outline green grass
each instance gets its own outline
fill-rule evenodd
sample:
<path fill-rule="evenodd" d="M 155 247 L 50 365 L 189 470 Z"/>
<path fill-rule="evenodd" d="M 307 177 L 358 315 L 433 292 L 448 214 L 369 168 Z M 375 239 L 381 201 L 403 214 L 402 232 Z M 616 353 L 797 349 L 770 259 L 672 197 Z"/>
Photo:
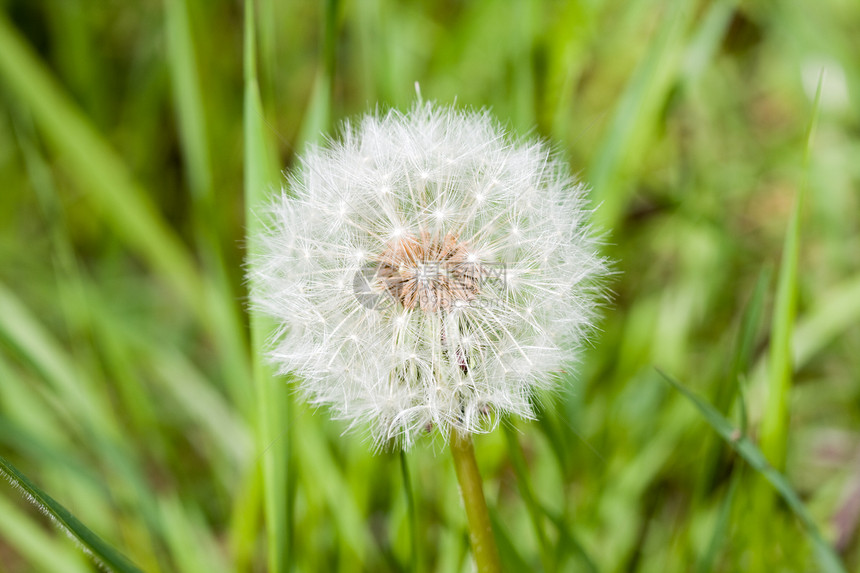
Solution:
<path fill-rule="evenodd" d="M 509 571 L 860 571 L 860 517 L 850 509 L 860 495 L 860 185 L 860 64 L 855 55 L 860 6 L 844 0 L 829 0 L 810 9 L 783 3 L 522 0 L 309 2 L 4 0 L 0 8 L 0 474 L 0 571 L 96 571 L 80 544 L 117 570 L 174 571 L 470 571 L 468 533 L 450 457 L 430 440 L 404 455 L 370 453 L 367 442 L 292 397 L 291 382 L 274 376 L 260 355 L 272 324 L 248 312 L 242 262 L 260 210 L 303 148 L 346 118 L 378 106 L 408 107 L 419 81 L 423 98 L 491 109 L 514 129 L 553 139 L 592 188 L 596 221 L 607 231 L 605 253 L 617 260 L 613 299 L 579 369 L 533 422 L 520 421 L 475 441 L 502 560 Z M 37 499 L 36 508 L 12 483 Z"/>

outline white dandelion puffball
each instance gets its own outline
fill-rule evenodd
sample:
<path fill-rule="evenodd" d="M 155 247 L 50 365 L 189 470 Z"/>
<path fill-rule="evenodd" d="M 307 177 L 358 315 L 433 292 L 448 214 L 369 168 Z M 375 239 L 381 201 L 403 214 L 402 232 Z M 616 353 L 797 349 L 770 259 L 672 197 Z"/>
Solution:
<path fill-rule="evenodd" d="M 290 175 L 282 193 L 272 202 L 258 254 L 251 260 L 249 274 L 255 307 L 279 321 L 270 356 L 281 372 L 297 374 L 299 390 L 311 404 L 328 406 L 335 416 L 370 430 L 375 446 L 411 446 L 419 435 L 436 428 L 445 439 L 452 430 L 467 433 L 490 431 L 505 413 L 533 418 L 532 403 L 538 390 L 555 388 L 561 371 L 573 364 L 584 337 L 588 334 L 601 296 L 598 281 L 607 271 L 588 226 L 583 186 L 575 181 L 566 163 L 539 139 L 515 139 L 486 112 L 464 111 L 420 101 L 407 113 L 370 114 L 344 126 L 340 140 L 309 148 Z"/>

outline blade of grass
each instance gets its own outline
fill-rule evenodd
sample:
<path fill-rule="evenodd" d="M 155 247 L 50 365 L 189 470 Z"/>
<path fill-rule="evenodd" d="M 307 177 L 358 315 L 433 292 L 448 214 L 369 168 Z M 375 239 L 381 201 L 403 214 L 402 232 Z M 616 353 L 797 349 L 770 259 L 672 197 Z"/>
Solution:
<path fill-rule="evenodd" d="M 117 336 L 117 326 L 126 327 L 126 317 L 119 319 L 108 315 L 106 306 L 99 303 L 104 295 L 101 288 L 93 284 L 79 271 L 64 223 L 50 177 L 49 168 L 28 136 L 29 123 L 22 122 L 21 129 L 16 130 L 33 182 L 48 217 L 53 222 L 52 245 L 56 254 L 57 291 L 63 304 L 70 333 L 81 332 L 82 327 L 92 335 L 103 360 L 111 371 L 104 376 L 114 382 L 113 386 L 122 397 L 122 403 L 129 418 L 123 422 L 123 432 L 127 435 L 135 428 L 149 430 L 156 425 L 155 408 L 137 374 L 130 366 L 133 362 L 125 345 L 125 336 Z M 91 382 L 102 377 L 99 372 L 87 371 L 77 374 L 78 368 L 73 360 L 80 357 L 80 351 L 89 352 L 88 344 L 82 348 L 62 349 L 58 342 L 52 342 L 50 333 L 41 328 L 41 336 L 21 336 L 21 329 L 28 321 L 20 321 L 20 312 L 10 317 L 17 333 L 18 347 L 29 355 L 28 360 L 42 369 L 58 360 L 67 365 L 60 369 L 48 367 L 46 372 L 66 372 L 80 389 L 93 388 L 85 392 L 74 392 L 85 397 L 91 393 L 98 400 L 103 388 Z M 224 443 L 233 443 L 243 435 L 228 424 L 224 427 L 225 413 L 212 417 L 211 408 L 215 402 L 200 397 L 220 398 L 207 380 L 194 384 L 195 377 L 182 372 L 182 384 L 169 385 L 189 397 L 184 403 L 192 413 L 197 412 L 205 424 L 216 430 L 215 436 L 223 438 Z M 115 467 L 123 467 L 130 475 L 120 483 L 137 485 L 138 491 L 148 492 L 147 486 L 136 479 L 141 473 L 134 459 L 122 460 L 126 458 L 100 436 L 90 442 Z M 138 516 L 146 514 L 150 505 L 147 498 L 127 489 L 117 488 L 115 493 L 141 504 L 143 510 L 132 512 Z M 230 485 L 231 472 L 241 465 L 226 459 L 222 470 L 215 472 Z M 130 521 L 125 534 L 137 539 L 142 538 L 141 530 L 131 533 L 135 526 Z M 237 459 L 244 460 L 247 449 L 237 445 L 235 449 Z M 92 416 L 71 415 L 75 421 L 92 419 Z M 145 352 L 149 351 L 149 341 L 140 345 Z M 40 331 L 39 325 L 31 325 L 29 331 Z M 56 357 L 46 363 L 43 359 L 46 355 Z M 40 338 L 44 341 L 41 345 L 31 342 Z M 72 497 L 73 503 L 81 504 L 81 499 Z M 206 424 L 217 418 L 220 424 Z M 161 364 L 164 360 L 153 360 L 153 364 Z M 56 373 L 48 379 L 57 380 Z M 80 340 L 72 336 L 72 343 Z"/>
<path fill-rule="evenodd" d="M 109 443 L 100 435 L 88 435 L 84 438 L 98 455 L 98 460 L 87 454 L 82 459 L 78 445 L 82 439 L 61 430 L 46 436 L 23 425 L 12 423 L 0 416 L 0 445 L 20 453 L 33 465 L 38 465 L 45 481 L 51 481 L 55 487 L 61 487 L 68 502 L 76 508 L 79 519 L 96 524 L 100 529 L 115 528 L 117 537 L 123 539 L 126 544 L 141 560 L 145 569 L 152 569 L 161 556 L 157 540 L 161 534 L 152 522 L 151 485 L 144 482 L 139 465 L 134 467 L 134 461 L 123 457 L 129 455 L 128 448 L 119 448 Z M 25 380 L 14 381 L 14 372 L 5 367 L 0 356 L 0 371 L 4 392 Z M 118 507 L 127 508 L 128 514 L 113 513 Z M 30 419 L 45 414 L 42 410 L 31 413 Z M 51 403 L 53 397 L 48 393 L 39 392 Z M 23 407 L 24 403 L 15 403 L 15 407 Z"/>
<path fill-rule="evenodd" d="M 842 333 L 854 326 L 860 321 L 860 277 L 854 277 L 829 290 L 819 303 L 796 323 L 792 340 L 792 350 L 793 364 L 795 368 L 803 367 Z M 768 373 L 765 360 L 759 360 L 753 370 L 750 385 L 754 386 L 766 383 Z"/>
<path fill-rule="evenodd" d="M 800 216 L 803 208 L 806 185 L 805 179 L 798 190 L 784 243 L 771 332 L 771 343 L 768 367 L 767 401 L 761 422 L 760 439 L 762 451 L 778 469 L 784 465 L 789 418 L 788 405 L 793 366 L 791 345 L 798 297 L 798 268 L 800 233 Z M 813 109 L 806 136 L 805 163 L 808 171 L 809 155 L 820 102 L 823 77 L 823 72 L 819 79 Z"/>
<path fill-rule="evenodd" d="M 740 331 L 732 358 L 729 374 L 729 381 L 736 385 L 740 376 L 749 370 L 750 365 L 764 311 L 765 300 L 771 278 L 770 269 L 766 268 L 760 273 L 751 298 L 744 313 Z M 721 396 L 717 403 L 721 412 L 727 413 L 733 396 Z"/>
<path fill-rule="evenodd" d="M 645 504 L 649 488 L 653 487 L 682 440 L 687 434 L 689 426 L 695 418 L 681 403 L 675 403 L 662 415 L 660 431 L 655 431 L 641 446 L 636 453 L 614 472 L 607 464 L 606 488 L 598 498 L 598 512 L 606 517 L 606 527 L 614 533 L 610 536 L 602 536 L 598 539 L 586 538 L 591 556 L 597 560 L 598 569 L 614 571 L 624 567 L 635 554 L 643 521 L 642 508 Z M 652 376 L 656 379 L 657 373 L 648 372 L 642 374 L 642 384 Z"/>
<path fill-rule="evenodd" d="M 192 572 L 197 571 L 211 573 L 225 573 L 230 570 L 219 549 L 219 544 L 211 533 L 207 534 L 202 524 L 204 520 L 195 508 L 185 507 L 176 494 L 161 496 L 158 500 L 159 515 L 166 533 L 165 538 L 170 547 L 172 557 L 179 571 Z"/>
<path fill-rule="evenodd" d="M 0 76 L 27 105 L 37 123 L 67 160 L 69 172 L 83 189 L 88 191 L 92 200 L 121 237 L 142 254 L 210 329 L 219 343 L 219 355 L 235 357 L 238 349 L 241 358 L 232 362 L 241 365 L 230 370 L 234 388 L 245 388 L 243 382 L 247 377 L 235 371 L 248 372 L 242 365 L 241 344 L 236 344 L 234 339 L 225 339 L 225 332 L 239 333 L 241 328 L 235 319 L 230 328 L 224 328 L 225 321 L 218 319 L 227 305 L 211 305 L 210 284 L 201 280 L 186 249 L 158 214 L 143 190 L 137 185 L 119 158 L 72 103 L 6 20 L 0 15 Z"/>
<path fill-rule="evenodd" d="M 208 130 L 204 102 L 187 0 L 164 0 L 164 25 L 167 62 L 169 67 L 174 111 L 184 164 L 183 171 L 190 193 L 193 209 L 193 221 L 200 245 L 216 254 L 221 255 L 214 220 L 216 214 L 214 202 L 212 168 L 207 137 Z"/>
<path fill-rule="evenodd" d="M 675 0 L 667 6 L 655 38 L 646 51 L 619 100 L 606 135 L 594 158 L 587 179 L 593 187 L 592 202 L 600 207 L 595 211 L 595 222 L 602 228 L 611 229 L 622 216 L 628 192 L 618 177 L 624 162 L 635 146 L 636 139 L 655 117 L 660 104 L 667 94 L 678 71 L 678 54 L 684 53 L 681 44 L 682 34 L 690 17 L 695 13 L 686 0 Z"/>
<path fill-rule="evenodd" d="M 203 257 L 204 267 L 211 278 L 206 284 L 209 289 L 206 298 L 212 322 L 213 336 L 217 338 L 227 384 L 243 412 L 250 413 L 250 393 L 246 382 L 250 377 L 250 366 L 247 356 L 244 330 L 240 321 L 236 295 L 232 290 L 218 234 L 210 153 L 207 141 L 207 124 L 187 0 L 165 0 L 165 30 L 167 42 L 167 53 L 180 139 L 194 211 L 193 218 L 196 240 Z"/>
<path fill-rule="evenodd" d="M 170 70 L 176 116 L 179 124 L 179 136 L 186 164 L 187 179 L 195 202 L 206 202 L 206 212 L 201 214 L 206 216 L 211 208 L 212 196 L 212 177 L 210 156 L 207 141 L 207 132 L 202 93 L 199 83 L 199 76 L 186 0 L 164 0 L 164 16 L 167 57 Z"/>
<path fill-rule="evenodd" d="M 63 539 L 52 538 L 42 528 L 35 524 L 31 516 L 20 510 L 15 504 L 8 500 L 4 496 L 0 496 L 0 513 L 3 517 L 0 521 L 0 536 L 6 544 L 40 570 L 58 573 L 90 573 L 91 569 L 87 564 L 81 561 L 80 553 L 73 550 L 63 543 Z"/>
<path fill-rule="evenodd" d="M 247 461 L 251 445 L 250 432 L 244 423 L 229 406 L 223 396 L 213 389 L 201 372 L 185 357 L 171 348 L 157 349 L 141 349 L 149 358 L 149 363 L 163 382 L 165 395 L 172 397 L 195 422 L 195 426 L 208 433 L 215 444 L 221 449 L 225 463 L 230 469 L 230 473 L 222 477 L 225 481 Z"/>
<path fill-rule="evenodd" d="M 62 397 L 69 411 L 72 427 L 83 427 L 103 436 L 113 436 L 117 434 L 116 421 L 111 414 L 111 410 L 101 393 L 89 383 L 85 377 L 78 376 L 74 361 L 64 350 L 52 334 L 44 327 L 21 301 L 4 285 L 0 283 L 0 338 L 7 340 L 17 353 L 34 367 L 55 389 Z"/>
<path fill-rule="evenodd" d="M 557 515 L 544 506 L 543 511 L 548 518 L 554 523 L 559 533 L 556 555 L 556 559 L 558 570 L 562 570 L 563 560 L 567 553 L 574 553 L 578 558 L 578 566 L 577 571 L 581 570 L 591 573 L 599 573 L 600 569 L 582 543 L 573 533 L 567 522 L 568 518 L 563 511 Z"/>
<path fill-rule="evenodd" d="M 794 366 L 791 348 L 795 320 L 797 311 L 799 250 L 800 246 L 800 217 L 803 209 L 810 148 L 820 100 L 822 76 L 819 80 L 816 98 L 806 137 L 804 180 L 799 187 L 784 240 L 772 322 L 768 363 L 765 402 L 759 433 L 761 451 L 776 469 L 783 469 L 785 465 L 790 421 L 789 400 L 791 392 Z M 753 512 L 763 521 L 770 518 L 773 508 L 773 493 L 760 480 L 754 484 Z M 755 528 L 750 535 L 755 545 L 766 547 L 769 543 L 767 529 Z M 759 569 L 770 568 L 767 552 L 761 551 L 754 554 L 753 566 Z"/>
<path fill-rule="evenodd" d="M 511 424 L 503 424 L 505 438 L 509 459 L 516 475 L 517 483 L 521 498 L 526 506 L 533 529 L 538 540 L 541 560 L 545 571 L 550 572 L 556 569 L 544 526 L 543 513 L 535 497 L 528 471 L 525 458 L 515 430 Z"/>
<path fill-rule="evenodd" d="M 303 462 L 298 465 L 305 486 L 320 489 L 341 538 L 340 542 L 349 553 L 341 558 L 350 559 L 362 564 L 371 563 L 378 560 L 378 548 L 374 542 L 365 523 L 366 519 L 353 496 L 342 494 L 350 490 L 348 479 L 340 469 L 325 439 L 324 433 L 307 418 L 302 426 L 307 429 L 295 444 L 296 453 Z M 306 418 L 310 415 L 304 407 L 301 414 L 297 413 L 296 419 Z"/>
<path fill-rule="evenodd" d="M 712 4 L 701 19 L 701 24 L 698 28 L 686 51 L 681 69 L 681 74 L 685 83 L 688 87 L 696 84 L 704 71 L 708 69 L 714 57 L 718 52 L 728 30 L 735 7 L 736 0 L 720 0 Z"/>
<path fill-rule="evenodd" d="M 118 234 L 134 249 L 140 252 L 180 297 L 208 324 L 206 308 L 201 302 L 202 284 L 186 248 L 159 215 L 143 189 L 135 182 L 122 161 L 76 107 L 21 37 L 4 16 L 0 14 L 0 77 L 6 86 L 32 113 L 37 124 L 65 159 L 69 173 L 89 196 Z"/>
<path fill-rule="evenodd" d="M 740 329 L 736 339 L 727 376 L 717 382 L 713 395 L 713 401 L 716 407 L 723 415 L 727 415 L 738 394 L 742 392 L 741 385 L 741 377 L 748 372 L 762 320 L 766 296 L 770 281 L 770 270 L 764 269 L 760 274 L 752 295 L 743 313 Z M 697 493 L 700 500 L 713 485 L 724 444 L 709 437 L 709 443 L 706 447 L 707 454 L 702 467 L 701 479 L 698 480 Z M 741 420 L 741 428 L 746 431 L 745 407 Z M 740 403 L 743 409 L 744 402 L 741 398 Z"/>
<path fill-rule="evenodd" d="M 800 365 L 806 362 L 842 332 L 860 322 L 860 275 L 830 290 L 819 305 L 814 308 L 795 325 L 792 349 L 795 364 Z"/>
<path fill-rule="evenodd" d="M 399 458 L 407 511 L 410 534 L 410 570 L 414 573 L 418 573 L 423 570 L 422 566 L 420 537 L 418 527 L 418 523 L 414 492 L 410 475 L 407 455 L 405 451 L 401 449 L 399 453 Z"/>
<path fill-rule="evenodd" d="M 125 414 L 121 428 L 124 437 L 150 431 L 158 425 L 156 409 L 114 332 L 104 333 L 99 320 L 108 307 L 102 303 L 105 295 L 102 287 L 94 285 L 78 265 L 64 214 L 64 208 L 56 193 L 50 166 L 38 149 L 28 111 L 22 110 L 15 127 L 16 136 L 23 153 L 32 185 L 38 196 L 45 218 L 50 226 L 57 297 L 61 305 L 69 341 L 62 344 L 30 317 L 30 327 L 23 330 L 42 335 L 21 337 L 21 314 L 9 316 L 18 335 L 18 349 L 23 350 L 43 374 L 58 369 L 46 368 L 43 357 L 54 357 L 47 364 L 57 363 L 66 364 L 61 369 L 78 387 L 73 392 L 100 404 L 109 379 L 121 399 L 100 408 L 110 410 L 118 408 Z M 107 466 L 128 472 L 119 482 L 125 486 L 112 488 L 111 495 L 116 504 L 141 504 L 130 514 L 144 518 L 133 521 L 115 518 L 124 539 L 133 544 L 138 554 L 159 552 L 157 527 L 152 521 L 147 484 L 138 479 L 140 468 L 131 451 L 118 449 L 96 428 L 85 438 L 93 451 L 97 451 Z M 61 475 L 67 486 L 64 493 L 91 523 L 95 516 L 111 522 L 111 511 L 103 504 L 98 504 L 102 510 L 95 509 L 96 502 L 86 488 L 76 487 L 65 468 L 57 469 L 55 463 L 62 457 L 55 452 L 33 453 L 28 459 L 41 460 L 44 468 L 55 468 L 47 474 Z M 50 440 L 51 448 L 74 455 L 69 439 Z M 97 349 L 106 371 L 86 365 L 86 358 Z M 64 394 L 44 393 L 50 403 L 62 408 L 75 402 L 67 400 L 62 405 L 56 398 Z M 63 412 L 62 419 L 71 418 L 76 426 L 89 418 L 78 414 Z M 51 421 L 42 411 L 28 413 L 29 420 Z M 28 402 L 19 395 L 16 410 Z M 114 322 L 126 325 L 127 316 Z M 59 379 L 55 374 L 47 378 L 49 382 Z M 220 471 L 219 475 L 230 476 L 229 471 Z M 41 385 L 27 385 L 37 391 Z M 108 411 L 102 418 L 112 419 Z M 92 464 L 90 458 L 83 464 Z M 151 525 L 147 531 L 144 523 Z M 33 343 L 41 339 L 43 344 Z"/>
<path fill-rule="evenodd" d="M 251 571 L 256 560 L 256 550 L 258 535 L 258 524 L 262 518 L 262 472 L 258 465 L 252 464 L 245 472 L 241 483 L 234 488 L 232 511 L 229 534 L 229 545 L 232 565 L 235 571 Z M 289 556 L 291 550 L 288 546 L 287 551 Z"/>
<path fill-rule="evenodd" d="M 512 539 L 505 526 L 504 520 L 500 516 L 494 508 L 489 510 L 494 537 L 497 541 L 500 559 L 505 565 L 503 570 L 516 571 L 531 571 L 533 568 L 523 558 L 518 549 L 518 544 Z"/>
<path fill-rule="evenodd" d="M 142 573 L 142 571 L 123 555 L 84 525 L 64 507 L 35 485 L 6 459 L 0 455 L 0 472 L 12 485 L 21 490 L 28 499 L 49 517 L 62 529 L 79 542 L 83 550 L 91 555 L 97 562 L 114 571 L 125 573 Z"/>
<path fill-rule="evenodd" d="M 694 405 L 706 422 L 763 478 L 776 490 L 801 522 L 807 535 L 813 546 L 816 560 L 824 573 L 845 573 L 845 570 L 834 550 L 823 538 L 814 520 L 785 477 L 772 466 L 759 448 L 736 428 L 710 404 L 695 394 L 671 376 L 657 369 L 660 375 Z"/>
<path fill-rule="evenodd" d="M 54 177 L 48 161 L 43 155 L 36 141 L 36 131 L 29 113 L 24 112 L 12 120 L 18 146 L 21 151 L 30 184 L 38 199 L 44 217 L 50 228 L 53 267 L 56 275 L 68 278 L 63 287 L 57 289 L 65 316 L 70 316 L 73 311 L 79 312 L 87 307 L 83 303 L 81 270 L 75 255 L 67 224 L 62 213 L 62 206 L 57 195 Z"/>
<path fill-rule="evenodd" d="M 771 337 L 768 368 L 767 399 L 761 422 L 760 441 L 762 451 L 775 466 L 781 468 L 785 462 L 785 457 L 789 415 L 789 399 L 793 366 L 791 352 L 791 341 L 797 305 L 799 238 L 800 230 L 800 214 L 802 202 L 802 194 L 797 195 L 784 244 L 771 330 Z"/>
<path fill-rule="evenodd" d="M 511 47 L 513 75 L 510 96 L 513 101 L 513 113 L 514 125 L 519 131 L 524 132 L 534 128 L 536 117 L 535 71 L 533 64 L 534 26 L 535 14 L 535 3 L 528 0 L 514 1 L 509 12 L 511 20 L 510 34 L 507 40 L 515 47 Z"/>
<path fill-rule="evenodd" d="M 257 312 L 250 310 L 252 367 L 256 397 L 258 448 L 263 470 L 264 512 L 266 524 L 266 544 L 268 571 L 278 573 L 288 570 L 287 550 L 291 531 L 287 498 L 288 490 L 289 440 L 282 430 L 290 419 L 287 387 L 284 382 L 276 380 L 263 358 L 264 346 L 269 332 L 273 331 L 271 323 Z M 244 153 L 245 173 L 244 177 L 246 220 L 249 253 L 253 255 L 258 249 L 257 238 L 262 230 L 261 211 L 267 201 L 266 192 L 275 180 L 277 171 L 272 167 L 273 150 L 267 140 L 256 70 L 255 15 L 253 0 L 246 0 L 244 6 L 245 27 L 244 50 Z"/>
<path fill-rule="evenodd" d="M 78 367 L 72 361 L 89 355 L 94 351 L 89 338 L 74 335 L 83 331 L 95 338 L 99 338 L 96 317 L 105 306 L 101 302 L 105 296 L 102 290 L 93 287 L 77 260 L 64 211 L 64 207 L 57 193 L 51 168 L 36 142 L 35 129 L 27 111 L 23 109 L 15 126 L 16 137 L 24 158 L 32 187 L 38 197 L 46 222 L 51 228 L 51 247 L 56 286 L 54 290 L 61 306 L 69 348 L 60 348 L 59 342 L 46 339 L 52 335 L 37 324 L 29 330 L 44 330 L 42 338 L 49 341 L 47 347 L 55 347 L 53 354 L 66 364 L 64 370 L 78 381 L 86 383 L 95 401 L 99 401 L 105 386 L 92 383 L 96 380 L 113 380 L 128 417 L 123 424 L 123 432 L 147 431 L 158 424 L 152 401 L 127 367 L 129 363 L 118 356 L 114 338 L 110 336 L 102 337 L 99 347 L 106 370 L 104 377 L 101 372 L 82 370 L 78 376 Z M 37 414 L 30 414 L 30 420 L 45 418 Z M 31 361 L 45 354 L 31 353 Z"/>
<path fill-rule="evenodd" d="M 714 571 L 716 561 L 720 548 L 724 545 L 724 541 L 728 536 L 732 504 L 733 504 L 738 485 L 742 481 L 741 476 L 741 472 L 736 469 L 720 505 L 720 509 L 716 519 L 710 541 L 706 551 L 698 561 L 696 567 L 697 573 L 706 573 Z"/>
<path fill-rule="evenodd" d="M 55 45 L 64 47 L 51 54 L 57 69 L 57 75 L 64 78 L 70 90 L 81 101 L 82 107 L 93 120 L 96 125 L 105 125 L 108 121 L 109 110 L 115 94 L 109 78 L 107 60 L 110 56 L 104 49 L 97 35 L 93 33 L 89 10 L 85 0 L 49 0 L 45 14 Z"/>
<path fill-rule="evenodd" d="M 299 144 L 296 149 L 301 149 L 301 145 L 319 142 L 331 125 L 331 114 L 334 91 L 334 80 L 336 60 L 339 0 L 325 0 L 323 18 L 322 43 L 321 48 L 323 56 L 322 66 L 318 70 L 314 83 L 312 95 L 299 134 Z"/>
<path fill-rule="evenodd" d="M 4 411 L 0 423 L 0 443 L 7 443 L 11 435 L 5 428 L 8 424 L 17 425 L 47 441 L 58 443 L 65 441 L 69 433 L 62 428 L 58 419 L 53 416 L 40 415 L 47 411 L 50 405 L 46 404 L 45 396 L 36 389 L 36 385 L 29 379 L 10 365 L 5 354 L 0 353 L 0 404 L 15 404 L 14 410 Z"/>
<path fill-rule="evenodd" d="M 357 67 L 364 72 L 360 77 L 360 94 L 359 99 L 370 102 L 390 103 L 390 83 L 388 79 L 391 73 L 390 66 L 386 65 L 387 57 L 386 51 L 380 48 L 382 43 L 378 40 L 385 36 L 381 11 L 381 0 L 367 0 L 358 6 L 353 3 L 348 7 L 349 13 L 346 25 L 352 27 L 344 32 L 348 35 L 354 33 L 356 37 L 356 51 L 360 59 Z"/>
<path fill-rule="evenodd" d="M 277 55 L 279 23 L 278 18 L 278 3 L 274 0 L 257 0 L 256 19 L 256 31 L 258 39 L 259 61 L 259 69 L 262 70 L 260 90 L 262 103 L 264 111 L 269 114 L 268 118 L 271 122 L 278 112 L 278 100 L 276 96 L 276 81 L 278 77 L 278 68 Z"/>

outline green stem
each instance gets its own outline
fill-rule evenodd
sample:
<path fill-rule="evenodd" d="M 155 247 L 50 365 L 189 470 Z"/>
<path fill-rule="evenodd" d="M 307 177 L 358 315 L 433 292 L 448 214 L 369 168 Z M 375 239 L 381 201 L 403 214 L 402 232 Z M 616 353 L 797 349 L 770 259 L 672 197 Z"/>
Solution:
<path fill-rule="evenodd" d="M 419 553 L 420 547 L 417 514 L 411 480 L 405 451 L 401 449 L 400 454 L 400 462 L 408 513 L 410 533 L 410 541 L 411 549 L 410 554 L 411 572 L 418 573 L 420 565 L 420 558 Z"/>
<path fill-rule="evenodd" d="M 475 456 L 471 436 L 459 434 L 456 429 L 452 429 L 450 437 L 450 446 L 454 460 L 456 472 L 468 520 L 472 550 L 479 573 L 497 573 L 501 571 L 499 556 L 492 530 L 490 519 L 482 487 L 482 483 Z"/>

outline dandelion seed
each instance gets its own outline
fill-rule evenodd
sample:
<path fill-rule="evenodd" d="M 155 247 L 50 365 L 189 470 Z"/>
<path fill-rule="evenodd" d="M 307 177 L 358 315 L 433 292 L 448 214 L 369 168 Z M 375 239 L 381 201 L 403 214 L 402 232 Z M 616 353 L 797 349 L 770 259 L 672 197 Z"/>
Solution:
<path fill-rule="evenodd" d="M 531 418 L 536 392 L 558 385 L 558 372 L 570 369 L 592 324 L 600 298 L 599 280 L 607 271 L 588 226 L 583 187 L 573 179 L 566 164 L 542 142 L 513 138 L 486 112 L 467 112 L 419 101 L 408 113 L 371 114 L 345 126 L 342 140 L 311 148 L 292 172 L 281 195 L 274 200 L 261 254 L 250 264 L 254 304 L 281 323 L 270 357 L 282 373 L 293 372 L 301 377 L 300 390 L 311 403 L 329 406 L 334 414 L 357 427 L 368 427 L 377 448 L 394 444 L 407 448 L 430 427 L 447 439 L 453 429 L 463 434 L 490 431 L 505 413 Z"/>

